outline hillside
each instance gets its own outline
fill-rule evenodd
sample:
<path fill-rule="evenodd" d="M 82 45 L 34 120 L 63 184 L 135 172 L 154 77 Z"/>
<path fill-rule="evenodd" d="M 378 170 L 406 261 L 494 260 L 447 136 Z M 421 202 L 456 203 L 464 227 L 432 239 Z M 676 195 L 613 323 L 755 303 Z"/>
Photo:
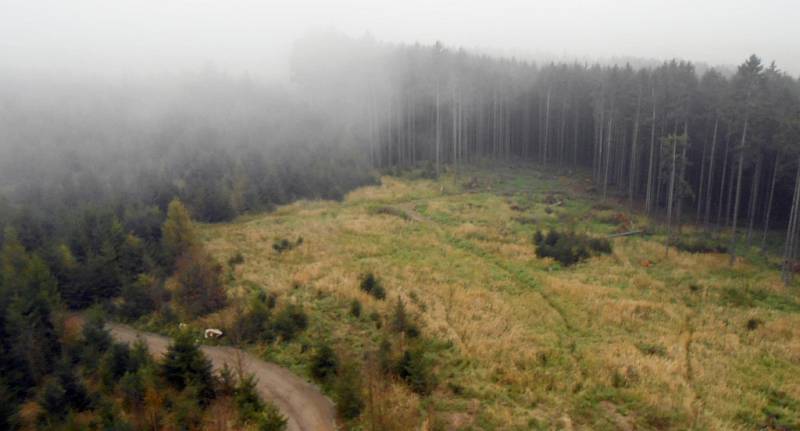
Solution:
<path fill-rule="evenodd" d="M 245 216 L 226 224 L 203 225 L 202 237 L 211 253 L 222 263 L 241 254 L 243 262 L 232 267 L 229 278 L 230 296 L 243 298 L 260 289 L 277 295 L 278 304 L 300 303 L 309 315 L 309 329 L 293 342 L 251 347 L 260 355 L 309 377 L 308 364 L 320 342 L 330 343 L 340 356 L 362 367 L 360 384 L 367 404 L 363 414 L 350 425 L 357 428 L 411 429 L 422 424 L 431 429 L 745 429 L 798 425 L 800 417 L 800 303 L 795 286 L 786 288 L 781 281 L 777 257 L 763 258 L 755 248 L 729 268 L 727 254 L 682 252 L 672 247 L 665 256 L 663 231 L 652 228 L 648 219 L 611 198 L 605 203 L 588 192 L 591 180 L 573 172 L 540 171 L 530 164 L 511 167 L 487 166 L 444 175 L 437 181 L 412 176 L 383 177 L 381 185 L 355 189 L 342 201 L 300 201 L 267 214 Z M 554 228 L 598 237 L 621 231 L 646 230 L 651 233 L 612 239 L 613 251 L 566 268 L 549 258 L 537 258 L 532 238 L 537 229 L 546 232 Z M 383 344 L 391 344 L 390 356 L 413 344 L 420 345 L 433 376 L 432 392 L 418 395 L 398 380 L 383 377 L 372 366 Z M 399 298 L 420 333 L 418 337 L 388 334 Z M 383 301 L 359 289 L 359 276 L 373 272 L 387 292 Z M 226 327 L 241 310 L 235 301 L 226 311 L 208 316 L 203 323 Z M 693 228 L 684 225 L 683 237 L 700 236 Z M 364 311 L 352 313 L 353 300 L 358 300 Z"/>

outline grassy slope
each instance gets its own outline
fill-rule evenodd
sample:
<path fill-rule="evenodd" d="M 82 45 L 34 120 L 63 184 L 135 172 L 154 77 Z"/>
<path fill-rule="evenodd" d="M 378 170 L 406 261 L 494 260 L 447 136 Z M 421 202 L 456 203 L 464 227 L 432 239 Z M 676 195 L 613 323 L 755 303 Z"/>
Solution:
<path fill-rule="evenodd" d="M 456 428 L 495 429 L 565 428 L 586 429 L 749 429 L 769 422 L 767 413 L 779 416 L 779 422 L 795 424 L 800 420 L 800 307 L 797 294 L 782 286 L 774 262 L 751 253 L 730 269 L 725 255 L 693 255 L 672 250 L 666 258 L 660 236 L 616 238 L 613 253 L 567 269 L 535 257 L 530 237 L 535 229 L 555 226 L 604 235 L 618 227 L 595 221 L 620 209 L 593 209 L 597 199 L 583 193 L 587 181 L 542 174 L 529 167 L 464 171 L 457 182 L 450 175 L 437 182 L 385 177 L 381 186 L 363 188 L 350 193 L 344 202 L 299 202 L 265 215 L 250 216 L 226 225 L 205 226 L 202 231 L 210 249 L 222 262 L 241 251 L 246 261 L 237 267 L 233 284 L 240 290 L 263 288 L 281 295 L 280 301 L 301 301 L 311 316 L 311 328 L 300 342 L 260 348 L 264 355 L 304 373 L 309 354 L 303 347 L 323 338 L 331 339 L 340 351 L 354 356 L 376 347 L 382 333 L 367 316 L 374 310 L 386 317 L 397 295 L 403 298 L 422 325 L 424 335 L 438 341 L 433 349 L 440 385 L 434 396 L 421 401 L 397 384 L 392 391 L 394 414 L 419 423 L 434 412 L 440 423 Z M 385 283 L 390 301 L 377 301 L 359 291 L 357 278 L 364 271 L 374 271 Z M 304 238 L 302 245 L 281 255 L 272 251 L 272 240 Z M 547 213 L 546 194 L 562 191 L 564 204 Z M 356 297 L 366 308 L 360 320 L 348 315 L 349 302 Z M 471 177 L 480 178 L 478 190 L 465 190 L 460 183 Z M 762 322 L 754 331 L 746 328 L 750 318 Z M 641 216 L 633 216 L 634 226 L 647 223 Z M 401 211 L 375 211 L 385 205 Z"/>

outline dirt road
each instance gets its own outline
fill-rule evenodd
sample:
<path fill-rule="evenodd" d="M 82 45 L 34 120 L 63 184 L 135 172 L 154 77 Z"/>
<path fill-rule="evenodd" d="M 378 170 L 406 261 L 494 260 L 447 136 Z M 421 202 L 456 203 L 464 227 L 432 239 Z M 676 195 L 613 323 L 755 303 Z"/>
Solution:
<path fill-rule="evenodd" d="M 226 363 L 233 370 L 242 369 L 245 373 L 252 374 L 258 379 L 257 390 L 264 399 L 273 402 L 288 419 L 287 431 L 336 431 L 334 404 L 314 386 L 282 367 L 262 360 L 249 353 L 231 347 L 211 346 L 201 346 L 202 351 L 212 362 L 215 370 L 221 369 Z M 165 353 L 171 341 L 169 338 L 160 335 L 138 331 L 125 325 L 107 323 L 114 340 L 131 344 L 138 338 L 144 340 L 153 356 L 159 358 Z"/>

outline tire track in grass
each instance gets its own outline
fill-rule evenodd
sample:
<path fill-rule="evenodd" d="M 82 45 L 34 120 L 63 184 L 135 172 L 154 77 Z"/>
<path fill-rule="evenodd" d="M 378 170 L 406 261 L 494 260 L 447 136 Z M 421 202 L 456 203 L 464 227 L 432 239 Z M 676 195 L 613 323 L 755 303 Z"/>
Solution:
<path fill-rule="evenodd" d="M 582 360 L 576 351 L 576 338 L 566 335 L 579 332 L 578 328 L 570 322 L 563 307 L 556 303 L 551 296 L 546 293 L 537 280 L 526 271 L 522 270 L 471 244 L 468 240 L 457 238 L 444 229 L 436 222 L 420 214 L 410 204 L 399 206 L 408 215 L 409 219 L 431 226 L 445 243 L 482 260 L 510 275 L 515 284 L 524 288 L 535 291 L 543 299 L 545 303 L 557 313 L 567 333 L 557 331 L 560 347 L 568 353 L 579 372 L 582 382 L 587 377 L 587 373 L 583 366 Z"/>

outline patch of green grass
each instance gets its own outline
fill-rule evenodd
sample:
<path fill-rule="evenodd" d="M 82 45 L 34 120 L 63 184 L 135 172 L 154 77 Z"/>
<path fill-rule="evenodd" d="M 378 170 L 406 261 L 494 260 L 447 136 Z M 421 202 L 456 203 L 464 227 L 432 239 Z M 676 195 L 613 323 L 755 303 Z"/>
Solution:
<path fill-rule="evenodd" d="M 758 307 L 788 312 L 800 312 L 800 303 L 794 298 L 773 293 L 765 289 L 759 288 L 748 287 L 727 287 L 722 290 L 721 298 L 721 302 L 726 305 L 749 308 Z"/>
<path fill-rule="evenodd" d="M 375 215 L 388 215 L 398 217 L 404 220 L 410 220 L 409 216 L 406 212 L 401 209 L 395 207 L 383 205 L 373 205 L 368 207 L 368 213 Z"/>

